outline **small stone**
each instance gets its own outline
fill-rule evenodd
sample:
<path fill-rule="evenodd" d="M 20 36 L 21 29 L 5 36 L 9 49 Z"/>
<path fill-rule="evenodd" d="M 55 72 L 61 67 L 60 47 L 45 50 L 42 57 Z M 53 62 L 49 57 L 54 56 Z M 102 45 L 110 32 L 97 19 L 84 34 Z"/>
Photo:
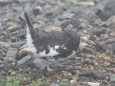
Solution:
<path fill-rule="evenodd" d="M 85 33 L 88 33 L 88 30 L 85 29 L 81 32 Z"/>
<path fill-rule="evenodd" d="M 16 55 L 17 57 L 18 49 L 16 48 L 9 48 L 6 55 L 5 59 L 7 59 L 9 61 L 15 61 Z"/>
<path fill-rule="evenodd" d="M 108 75 L 106 72 L 100 71 L 96 71 L 92 70 L 94 71 L 86 71 L 80 74 L 82 76 L 95 78 L 93 79 L 101 79 L 101 80 L 105 79 Z"/>
<path fill-rule="evenodd" d="M 21 59 L 17 61 L 17 66 L 19 66 L 23 64 L 30 59 L 31 59 L 31 56 L 26 56 Z"/>
<path fill-rule="evenodd" d="M 63 30 L 59 27 L 54 27 L 50 26 L 44 30 L 47 32 L 56 31 L 61 31 Z"/>
<path fill-rule="evenodd" d="M 24 50 L 20 50 L 18 53 L 17 58 L 16 56 L 16 60 L 20 60 L 21 59 L 28 54 L 28 52 Z"/>
<path fill-rule="evenodd" d="M 88 37 L 86 36 L 82 37 L 79 39 L 82 41 L 87 41 L 88 39 Z"/>
<path fill-rule="evenodd" d="M 70 82 L 71 86 L 78 86 L 78 83 L 76 79 L 72 80 L 70 80 Z"/>
<path fill-rule="evenodd" d="M 33 13 L 36 15 L 38 15 L 42 10 L 41 6 L 38 6 L 34 8 Z"/>
<path fill-rule="evenodd" d="M 12 73 L 11 71 L 11 75 L 15 76 L 17 74 L 14 70 Z"/>
<path fill-rule="evenodd" d="M 0 46 L 1 45 L 6 48 L 9 48 L 10 47 L 10 43 L 8 42 L 0 42 Z"/>
<path fill-rule="evenodd" d="M 111 32 L 110 34 L 111 36 L 115 36 L 115 32 Z"/>
<path fill-rule="evenodd" d="M 88 46 L 88 44 L 84 42 L 81 42 L 80 44 L 80 48 L 82 48 Z"/>
<path fill-rule="evenodd" d="M 81 47 L 81 52 L 84 53 L 93 53 L 95 51 L 90 48 L 84 47 L 82 49 Z"/>
<path fill-rule="evenodd" d="M 112 74 L 110 78 L 110 82 L 115 82 L 115 74 Z"/>
<path fill-rule="evenodd" d="M 93 86 L 100 86 L 100 83 L 98 82 L 87 82 L 88 85 Z"/>
<path fill-rule="evenodd" d="M 106 61 L 102 64 L 106 67 L 107 67 L 111 66 L 111 62 L 107 61 Z"/>
<path fill-rule="evenodd" d="M 11 42 L 17 42 L 17 38 L 15 37 L 11 37 L 10 40 L 11 38 Z"/>
<path fill-rule="evenodd" d="M 7 56 L 6 55 L 6 53 L 2 50 L 0 50 L 0 58 Z"/>
<path fill-rule="evenodd" d="M 87 64 L 88 65 L 92 65 L 93 67 L 94 63 L 91 59 L 85 59 L 82 63 L 83 65 Z"/>
<path fill-rule="evenodd" d="M 10 47 L 15 48 L 20 48 L 21 47 L 20 44 L 16 43 L 11 43 Z"/>
<path fill-rule="evenodd" d="M 61 86 L 55 83 L 53 83 L 49 86 Z"/>
<path fill-rule="evenodd" d="M 72 74 L 71 73 L 66 71 L 62 71 L 63 74 L 65 78 L 70 79 L 72 78 Z"/>
<path fill-rule="evenodd" d="M 21 37 L 25 35 L 26 34 L 26 30 L 24 29 L 20 30 L 18 30 L 17 33 L 17 37 Z"/>
<path fill-rule="evenodd" d="M 12 32 L 13 31 L 14 31 L 20 28 L 18 25 L 14 24 L 14 25 L 9 27 L 7 30 Z"/>

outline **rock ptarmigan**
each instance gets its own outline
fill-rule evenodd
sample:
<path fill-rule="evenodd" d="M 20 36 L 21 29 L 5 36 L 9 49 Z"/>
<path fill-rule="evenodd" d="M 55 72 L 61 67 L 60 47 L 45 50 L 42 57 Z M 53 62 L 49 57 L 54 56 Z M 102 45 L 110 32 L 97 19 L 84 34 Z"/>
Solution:
<path fill-rule="evenodd" d="M 36 32 L 33 28 L 32 24 L 31 23 L 27 14 L 28 13 L 24 13 L 26 20 L 26 33 L 27 31 L 26 38 L 27 43 L 26 41 L 27 48 L 24 48 L 24 50 L 25 50 L 38 55 L 38 57 L 62 57 L 64 58 L 71 55 L 72 54 L 77 52 L 79 45 L 80 41 L 80 37 L 77 30 L 72 28 L 68 28 L 61 31 L 50 31 L 52 32 L 40 31 Z"/>

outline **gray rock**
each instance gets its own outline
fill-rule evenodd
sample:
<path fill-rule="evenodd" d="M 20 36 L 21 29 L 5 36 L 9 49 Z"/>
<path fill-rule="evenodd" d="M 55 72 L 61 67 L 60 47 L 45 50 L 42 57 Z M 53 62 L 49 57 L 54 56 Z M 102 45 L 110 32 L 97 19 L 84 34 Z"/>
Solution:
<path fill-rule="evenodd" d="M 100 19 L 104 21 L 108 19 L 109 17 L 114 15 L 115 13 L 115 8 L 114 10 L 115 6 L 115 1 L 113 0 L 94 0 L 96 4 L 96 7 L 98 10 L 96 14 L 100 17 Z"/>
<path fill-rule="evenodd" d="M 17 37 L 20 37 L 25 35 L 26 34 L 26 30 L 24 29 L 20 30 L 18 30 L 17 33 Z"/>
<path fill-rule="evenodd" d="M 62 71 L 63 74 L 65 78 L 70 79 L 72 79 L 72 74 L 71 73 L 66 71 Z"/>
<path fill-rule="evenodd" d="M 17 60 L 17 66 L 19 66 L 23 64 L 30 59 L 31 59 L 31 56 L 24 56 L 26 57 L 21 58 L 23 59 Z"/>
<path fill-rule="evenodd" d="M 85 59 L 82 63 L 84 66 L 85 64 L 94 66 L 94 62 L 90 59 Z"/>
<path fill-rule="evenodd" d="M 110 51 L 115 52 L 115 38 L 110 38 L 110 39 L 103 41 L 102 41 L 98 43 L 99 47 L 103 49 L 105 51 Z"/>
<path fill-rule="evenodd" d="M 90 48 L 85 47 L 81 49 L 81 52 L 84 53 L 93 53 L 95 51 Z"/>
<path fill-rule="evenodd" d="M 100 86 L 100 83 L 98 82 L 88 82 L 86 83 L 90 86 Z"/>
<path fill-rule="evenodd" d="M 61 86 L 55 83 L 53 83 L 49 86 Z"/>
<path fill-rule="evenodd" d="M 10 47 L 15 48 L 20 48 L 22 46 L 20 44 L 16 43 L 12 43 L 11 42 Z"/>
<path fill-rule="evenodd" d="M 111 75 L 110 80 L 110 82 L 115 82 L 115 75 Z"/>
<path fill-rule="evenodd" d="M 106 61 L 102 64 L 106 67 L 107 67 L 111 66 L 111 62 L 107 61 Z"/>
<path fill-rule="evenodd" d="M 80 76 L 91 77 L 95 79 L 99 79 L 103 80 L 109 75 L 105 72 L 101 71 L 84 71 L 86 72 L 82 72 L 80 75 Z"/>
<path fill-rule="evenodd" d="M 5 59 L 9 61 L 15 61 L 16 55 L 17 57 L 18 49 L 16 48 L 9 48 L 6 55 Z"/>

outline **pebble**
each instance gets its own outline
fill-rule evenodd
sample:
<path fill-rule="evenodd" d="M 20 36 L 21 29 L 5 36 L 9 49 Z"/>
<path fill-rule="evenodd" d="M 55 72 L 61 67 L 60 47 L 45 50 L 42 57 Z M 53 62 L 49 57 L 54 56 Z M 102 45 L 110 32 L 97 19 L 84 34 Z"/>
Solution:
<path fill-rule="evenodd" d="M 21 58 L 23 59 L 17 60 L 17 66 L 19 66 L 25 63 L 27 62 L 25 61 L 29 61 L 27 60 L 31 59 L 31 56 L 24 56 L 26 57 Z"/>
<path fill-rule="evenodd" d="M 8 27 L 8 29 L 7 30 L 12 32 L 15 31 L 20 28 L 18 25 L 14 24 L 13 26 Z"/>
<path fill-rule="evenodd" d="M 95 79 L 99 79 L 103 80 L 109 75 L 105 72 L 101 71 L 96 71 L 92 70 L 94 71 L 86 71 L 80 74 L 80 76 L 91 77 Z"/>
<path fill-rule="evenodd" d="M 49 86 L 61 86 L 55 83 L 51 83 L 51 85 Z"/>
<path fill-rule="evenodd" d="M 18 49 L 16 48 L 9 48 L 7 51 L 7 53 L 5 59 L 10 60 L 8 61 L 13 61 L 14 62 L 16 57 L 18 53 Z"/>
<path fill-rule="evenodd" d="M 59 27 L 56 27 L 50 26 L 45 29 L 46 32 L 57 31 L 61 31 L 63 30 Z"/>
<path fill-rule="evenodd" d="M 40 6 L 38 6 L 33 9 L 33 13 L 36 15 L 40 14 L 42 10 L 42 7 Z"/>
<path fill-rule="evenodd" d="M 17 34 L 17 37 L 21 37 L 25 35 L 26 34 L 26 30 L 24 29 L 20 30 L 18 30 L 16 34 Z"/>
<path fill-rule="evenodd" d="M 84 66 L 85 64 L 94 66 L 94 62 L 90 59 L 85 59 L 82 63 Z"/>
<path fill-rule="evenodd" d="M 100 83 L 98 82 L 88 82 L 86 83 L 90 86 L 100 86 Z"/>
<path fill-rule="evenodd" d="M 113 73 L 110 77 L 110 82 L 115 82 L 115 75 Z"/>
<path fill-rule="evenodd" d="M 22 46 L 20 44 L 16 43 L 12 43 L 11 42 L 10 47 L 15 48 L 20 48 Z"/>
<path fill-rule="evenodd" d="M 71 73 L 66 71 L 62 71 L 63 74 L 65 78 L 70 79 L 72 78 L 72 74 Z"/>
<path fill-rule="evenodd" d="M 70 82 L 71 86 L 78 86 L 78 83 L 76 79 L 72 80 L 70 80 Z"/>
<path fill-rule="evenodd" d="M 106 67 L 110 67 L 111 66 L 111 62 L 107 61 L 106 61 L 102 64 Z"/>

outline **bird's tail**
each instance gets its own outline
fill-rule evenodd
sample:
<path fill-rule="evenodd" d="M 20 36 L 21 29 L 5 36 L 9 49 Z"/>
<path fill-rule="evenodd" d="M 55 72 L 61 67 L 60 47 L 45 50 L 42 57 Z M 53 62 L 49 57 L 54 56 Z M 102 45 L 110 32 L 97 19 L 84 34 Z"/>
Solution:
<path fill-rule="evenodd" d="M 34 52 L 35 51 L 34 40 L 34 35 L 35 33 L 31 22 L 30 21 L 30 20 L 26 12 L 23 14 L 25 15 L 26 23 L 26 34 L 27 32 L 26 37 L 26 41 L 28 42 L 26 42 L 28 49 L 28 51 L 30 51 Z M 32 51 L 32 49 L 33 49 L 33 50 Z"/>

